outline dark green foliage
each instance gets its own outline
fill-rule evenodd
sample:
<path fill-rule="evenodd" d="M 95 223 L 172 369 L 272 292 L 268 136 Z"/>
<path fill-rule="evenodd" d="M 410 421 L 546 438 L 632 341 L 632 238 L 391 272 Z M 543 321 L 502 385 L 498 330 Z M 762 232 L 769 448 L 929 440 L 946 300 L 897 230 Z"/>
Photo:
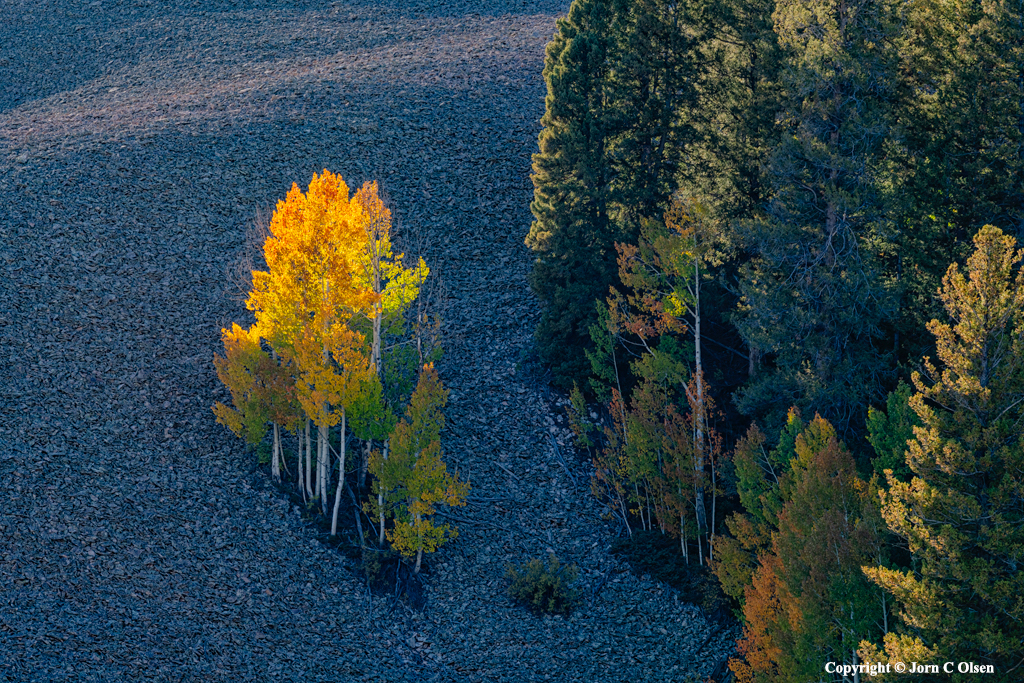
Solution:
<path fill-rule="evenodd" d="M 393 592 L 398 578 L 397 574 L 400 561 L 398 554 L 389 550 L 378 550 L 368 549 L 364 551 L 362 562 L 362 569 L 369 588 L 374 592 L 387 594 Z"/>
<path fill-rule="evenodd" d="M 914 438 L 914 426 L 921 426 L 921 422 L 909 404 L 909 400 L 912 393 L 910 386 L 901 382 L 895 391 L 889 394 L 886 406 L 886 412 L 869 407 L 867 426 L 867 438 L 877 456 L 872 459 L 873 470 L 883 478 L 885 470 L 891 470 L 898 481 L 909 482 L 912 474 L 906 461 L 907 441 Z"/>
<path fill-rule="evenodd" d="M 578 569 L 575 565 L 563 566 L 554 554 L 550 554 L 546 564 L 536 557 L 532 559 L 519 569 L 509 566 L 506 571 L 506 578 L 511 582 L 507 592 L 512 598 L 535 613 L 560 614 L 569 614 L 577 603 L 579 598 L 578 592 L 571 586 L 578 579 Z"/>
<path fill-rule="evenodd" d="M 879 397 L 894 368 L 884 329 L 894 312 L 895 302 L 877 255 L 889 248 L 892 229 L 881 209 L 878 190 L 880 158 L 891 126 L 887 103 L 893 88 L 889 78 L 892 56 L 881 39 L 890 33 L 890 10 L 884 2 L 857 5 L 781 0 L 776 3 L 775 29 L 788 57 L 782 80 L 784 90 L 778 128 L 781 136 L 770 157 L 766 172 L 773 192 L 767 217 L 743 223 L 743 242 L 754 256 L 742 269 L 740 314 L 735 321 L 747 344 L 770 361 L 736 398 L 741 411 L 761 418 L 770 434 L 782 425 L 787 406 L 796 405 L 809 414 L 817 412 L 834 423 L 840 433 L 861 428 L 865 403 Z"/>
<path fill-rule="evenodd" d="M 257 461 L 259 465 L 265 465 L 271 462 L 271 446 L 265 442 L 260 442 L 255 448 L 255 452 L 257 456 Z"/>
<path fill-rule="evenodd" d="M 901 128 L 891 150 L 894 163 L 891 186 L 898 200 L 892 206 L 902 225 L 898 269 L 903 296 L 898 330 L 902 341 L 901 358 L 912 363 L 931 351 L 932 338 L 925 330 L 926 322 L 943 314 L 935 293 L 948 264 L 969 256 L 972 236 L 986 223 L 1002 227 L 1019 239 L 1024 221 L 1024 81 L 1024 24 L 1020 2 L 956 2 L 948 1 L 909 4 L 901 49 L 904 92 L 901 98 Z"/>
<path fill-rule="evenodd" d="M 575 0 L 547 49 L 544 72 L 548 92 L 533 174 L 535 193 L 531 208 L 536 219 L 525 242 L 538 255 L 529 281 L 545 308 L 537 332 L 538 349 L 544 361 L 551 366 L 556 384 L 565 388 L 585 379 L 591 368 L 581 350 L 592 348 L 588 332 L 597 319 L 596 305 L 618 281 L 615 244 L 635 242 L 642 218 L 659 216 L 678 184 L 676 167 L 684 156 L 683 146 L 694 137 L 692 125 L 680 115 L 696 102 L 695 38 L 686 5 L 661 0 Z"/>

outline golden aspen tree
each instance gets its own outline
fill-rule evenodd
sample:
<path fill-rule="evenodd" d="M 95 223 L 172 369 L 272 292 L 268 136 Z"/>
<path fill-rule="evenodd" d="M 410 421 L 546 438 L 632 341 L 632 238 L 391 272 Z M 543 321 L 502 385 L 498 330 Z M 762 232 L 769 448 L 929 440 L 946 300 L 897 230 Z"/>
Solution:
<path fill-rule="evenodd" d="M 257 445 L 266 433 L 266 424 L 269 414 L 264 383 L 270 359 L 260 346 L 260 334 L 256 325 L 247 330 L 234 323 L 231 330 L 223 329 L 222 336 L 225 349 L 225 356 L 214 355 L 213 362 L 219 379 L 231 392 L 234 409 L 219 401 L 212 407 L 218 422 L 227 427 L 237 436 L 244 439 L 251 447 Z"/>
<path fill-rule="evenodd" d="M 369 465 L 386 497 L 400 502 L 394 511 L 395 527 L 386 534 L 393 548 L 406 557 L 416 556 L 415 572 L 419 572 L 424 552 L 433 552 L 446 541 L 456 537 L 457 531 L 446 524 L 437 525 L 431 518 L 438 504 L 453 506 L 464 505 L 469 486 L 455 475 L 448 473 L 441 452 L 440 433 L 444 426 L 443 408 L 446 403 L 448 392 L 443 388 L 434 366 L 428 363 L 423 368 L 403 419 L 391 433 L 391 455 L 386 461 L 376 452 Z"/>
<path fill-rule="evenodd" d="M 296 360 L 297 370 L 304 379 L 299 382 L 299 400 L 318 428 L 317 491 L 323 513 L 328 513 L 326 500 L 329 472 L 329 428 L 341 420 L 329 400 L 341 396 L 341 388 L 348 386 L 335 370 L 351 360 L 349 350 L 362 344 L 362 337 L 348 329 L 347 325 L 356 314 L 370 311 L 379 297 L 355 277 L 361 258 L 365 236 L 363 212 L 359 203 L 350 200 L 348 188 L 341 177 L 325 170 L 320 176 L 315 173 L 305 194 L 294 184 L 285 200 L 279 202 L 271 219 L 270 234 L 263 247 L 268 270 L 253 272 L 253 289 L 246 305 L 254 311 L 272 347 L 280 353 Z M 339 486 L 345 482 L 342 469 Z M 343 357 L 333 357 L 332 350 Z"/>

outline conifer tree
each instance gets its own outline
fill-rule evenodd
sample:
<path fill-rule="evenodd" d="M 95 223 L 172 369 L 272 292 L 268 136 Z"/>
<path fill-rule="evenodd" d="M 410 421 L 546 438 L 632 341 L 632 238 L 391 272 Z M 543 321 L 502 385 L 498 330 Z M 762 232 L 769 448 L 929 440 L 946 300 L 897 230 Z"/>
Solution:
<path fill-rule="evenodd" d="M 900 100 L 901 125 L 896 144 L 889 146 L 897 167 L 891 175 L 896 197 L 892 208 L 904 225 L 900 237 L 898 272 L 904 293 L 899 332 L 908 338 L 907 358 L 914 359 L 925 353 L 932 340 L 925 330 L 928 321 L 941 314 L 941 306 L 934 296 L 949 263 L 966 258 L 972 249 L 971 237 L 986 223 L 1004 226 L 1017 237 L 1024 222 L 1024 156 L 1020 152 L 1024 139 L 1024 49 L 1024 10 L 1018 2 L 1000 0 L 982 3 L 952 0 L 908 4 L 900 50 L 902 57 L 899 71 L 906 90 Z"/>
<path fill-rule="evenodd" d="M 909 402 L 923 425 L 916 427 L 905 458 L 914 478 L 907 483 L 890 476 L 887 490 L 882 492 L 882 513 L 889 528 L 905 540 L 914 558 L 913 567 L 904 569 L 879 566 L 864 569 L 869 576 L 896 597 L 906 630 L 885 635 L 885 655 L 865 643 L 865 655 L 871 659 L 904 657 L 908 652 L 994 665 L 998 680 L 1011 680 L 1024 655 L 1024 574 L 1020 569 L 1024 548 L 1024 441 L 1020 425 L 1024 417 L 1024 274 L 1020 266 L 1024 253 L 1016 249 L 1015 239 L 987 225 L 974 238 L 975 249 L 963 272 L 955 263 L 949 267 L 939 294 L 950 322 L 931 321 L 928 328 L 935 336 L 941 369 L 926 358 L 925 372 L 912 375 L 916 392 Z"/>
<path fill-rule="evenodd" d="M 858 478 L 851 455 L 837 439 L 833 427 L 819 416 L 801 431 L 793 443 L 794 456 L 789 463 L 789 471 L 779 480 L 778 493 L 782 506 L 772 523 L 770 542 L 758 553 L 758 563 L 744 592 L 745 635 L 737 646 L 741 657 L 730 664 L 739 681 L 819 680 L 826 662 L 857 664 L 860 641 L 882 634 L 888 611 L 882 593 L 861 573 L 862 564 L 881 561 L 881 520 L 876 502 L 876 489 Z"/>
<path fill-rule="evenodd" d="M 579 354 L 570 350 L 587 347 L 587 332 L 594 319 L 594 301 L 603 300 L 616 275 L 614 242 L 629 240 L 611 220 L 608 189 L 613 177 L 607 151 L 615 134 L 610 82 L 614 43 L 611 29 L 614 23 L 614 0 L 574 0 L 566 17 L 558 20 L 556 34 L 547 46 L 543 73 L 548 90 L 539 142 L 540 152 L 534 156 L 534 199 L 530 207 L 536 219 L 525 242 L 538 256 L 530 276 L 532 287 L 544 304 L 544 315 L 535 335 L 545 361 L 551 364 L 556 378 L 583 378 L 587 369 Z"/>
<path fill-rule="evenodd" d="M 892 60 L 887 40 L 894 30 L 889 5 L 884 1 L 855 4 L 826 0 L 777 0 L 774 16 L 775 30 L 788 58 L 781 79 L 785 95 L 779 119 L 781 139 L 772 153 L 767 168 L 773 195 L 766 218 L 745 222 L 742 236 L 753 257 L 742 269 L 739 287 L 742 299 L 736 325 L 748 346 L 768 356 L 768 363 L 735 398 L 742 412 L 758 417 L 773 432 L 783 424 L 785 406 L 793 405 L 825 415 L 843 432 L 861 427 L 866 403 L 877 398 L 893 367 L 883 328 L 892 315 L 895 302 L 877 256 L 891 243 L 891 228 L 882 213 L 878 192 L 878 163 L 889 130 Z"/>
<path fill-rule="evenodd" d="M 697 102 L 697 34 L 701 30 L 690 14 L 690 5 L 664 0 L 574 0 L 567 17 L 558 21 L 558 31 L 546 51 L 544 74 L 548 89 L 538 152 L 534 157 L 534 199 L 531 206 L 535 219 L 525 243 L 538 255 L 529 281 L 545 307 L 536 336 L 543 360 L 551 365 L 555 383 L 567 389 L 587 376 L 587 362 L 580 350 L 592 348 L 587 332 L 597 319 L 596 302 L 603 301 L 610 286 L 618 284 L 615 243 L 635 243 L 643 219 L 661 216 L 678 184 L 678 168 L 686 144 L 698 137 L 683 114 Z"/>
<path fill-rule="evenodd" d="M 921 424 L 909 403 L 912 391 L 910 386 L 901 381 L 896 390 L 890 393 L 887 400 L 885 413 L 872 407 L 868 409 L 867 438 L 876 455 L 872 460 L 874 471 L 884 478 L 886 470 L 892 470 L 894 476 L 901 481 L 909 481 L 912 475 L 905 458 L 907 443 L 914 435 L 914 428 Z"/>

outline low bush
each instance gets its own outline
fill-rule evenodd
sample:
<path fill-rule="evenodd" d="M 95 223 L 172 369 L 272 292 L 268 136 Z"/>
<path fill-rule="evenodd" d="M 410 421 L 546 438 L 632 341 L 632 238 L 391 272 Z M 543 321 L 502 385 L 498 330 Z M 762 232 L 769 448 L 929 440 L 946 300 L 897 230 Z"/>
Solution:
<path fill-rule="evenodd" d="M 536 557 L 517 569 L 509 565 L 506 571 L 506 577 L 511 582 L 507 592 L 512 598 L 535 613 L 562 614 L 569 614 L 578 602 L 578 592 L 571 586 L 578 578 L 578 568 L 574 565 L 562 565 L 554 554 L 550 554 L 546 564 Z"/>

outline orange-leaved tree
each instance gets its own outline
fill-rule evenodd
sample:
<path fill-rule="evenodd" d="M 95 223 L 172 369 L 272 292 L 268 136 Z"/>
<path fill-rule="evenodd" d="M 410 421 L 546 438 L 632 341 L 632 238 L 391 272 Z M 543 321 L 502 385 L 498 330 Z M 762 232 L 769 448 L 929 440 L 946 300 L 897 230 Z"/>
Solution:
<path fill-rule="evenodd" d="M 750 505 L 749 516 L 737 519 L 750 532 L 743 545 L 756 551 L 756 565 L 751 573 L 745 561 L 726 572 L 726 565 L 740 549 L 728 545 L 715 564 L 716 573 L 729 579 L 731 592 L 745 579 L 743 600 L 744 634 L 738 645 L 739 658 L 729 664 L 740 683 L 783 680 L 820 680 L 827 661 L 857 665 L 861 640 L 880 637 L 889 619 L 885 594 L 867 579 L 860 567 L 882 561 L 883 527 L 877 499 L 877 487 L 859 478 L 851 455 L 837 438 L 833 427 L 819 416 L 805 426 L 793 411 L 778 450 L 762 458 L 759 432 L 751 432 L 743 446 L 745 456 L 766 466 L 765 486 L 745 484 L 744 502 Z M 788 462 L 782 465 L 780 455 L 793 453 Z M 751 472 L 737 472 L 746 479 Z"/>

